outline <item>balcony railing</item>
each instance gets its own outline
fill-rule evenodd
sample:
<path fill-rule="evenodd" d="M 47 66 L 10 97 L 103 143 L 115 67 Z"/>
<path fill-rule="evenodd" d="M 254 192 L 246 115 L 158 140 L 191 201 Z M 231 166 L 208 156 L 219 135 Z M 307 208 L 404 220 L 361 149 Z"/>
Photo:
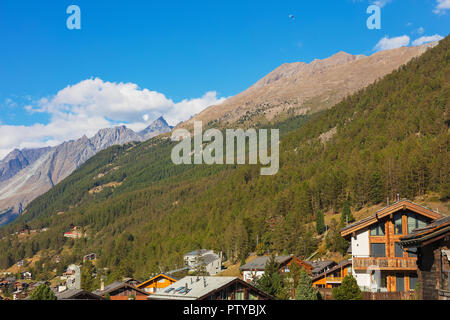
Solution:
<path fill-rule="evenodd" d="M 370 267 L 377 267 L 382 270 L 417 270 L 417 263 L 416 265 L 417 258 L 413 257 L 402 258 L 384 257 L 376 257 L 378 258 L 370 257 L 361 258 L 357 257 L 353 257 L 353 269 L 366 269 Z"/>

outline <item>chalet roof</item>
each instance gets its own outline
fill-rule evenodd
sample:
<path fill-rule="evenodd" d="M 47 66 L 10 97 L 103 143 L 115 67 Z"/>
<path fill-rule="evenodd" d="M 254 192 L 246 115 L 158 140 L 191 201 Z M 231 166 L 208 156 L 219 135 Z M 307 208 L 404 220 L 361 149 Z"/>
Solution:
<path fill-rule="evenodd" d="M 198 249 L 200 250 L 195 250 L 187 253 L 187 254 L 184 255 L 186 256 L 195 256 L 202 255 L 210 251 L 211 251 L 213 250 L 202 249 Z"/>
<path fill-rule="evenodd" d="M 76 300 L 82 296 L 87 296 L 93 299 L 101 300 L 104 299 L 100 296 L 82 289 L 74 289 L 72 290 L 68 290 L 61 292 L 56 293 L 55 295 L 58 301 L 59 300 Z"/>
<path fill-rule="evenodd" d="M 241 266 L 239 269 L 243 271 L 260 270 L 264 270 L 268 261 L 269 261 L 270 257 L 271 256 L 258 256 L 258 257 L 251 261 Z M 293 257 L 293 255 L 287 255 L 283 256 L 277 256 L 275 257 L 275 261 L 280 264 L 282 264 Z"/>
<path fill-rule="evenodd" d="M 347 260 L 343 261 L 338 264 L 330 269 L 323 272 L 313 277 L 312 276 L 312 281 L 315 281 L 335 271 L 348 266 L 352 265 L 352 261 L 350 260 Z"/>
<path fill-rule="evenodd" d="M 97 289 L 91 293 L 96 294 L 102 296 L 115 291 L 124 287 L 128 288 L 135 291 L 139 292 L 143 294 L 148 295 L 148 293 L 144 291 L 125 282 L 113 282 L 104 288 L 104 290 Z"/>
<path fill-rule="evenodd" d="M 398 211 L 407 209 L 419 214 L 427 217 L 434 220 L 442 218 L 442 215 L 430 209 L 415 203 L 406 199 L 397 202 L 383 208 L 379 210 L 373 215 L 364 219 L 360 220 L 341 229 L 341 235 L 344 237 L 349 235 L 356 231 L 366 228 L 371 225 L 375 223 L 382 218 Z"/>
<path fill-rule="evenodd" d="M 165 288 L 162 292 L 154 294 L 148 296 L 148 299 L 165 300 L 196 300 L 204 298 L 215 291 L 230 285 L 235 282 L 239 282 L 244 286 L 253 288 L 256 291 L 269 299 L 273 299 L 274 298 L 251 285 L 236 277 L 191 276 L 187 276 Z M 186 286 L 188 290 L 186 291 Z"/>
<path fill-rule="evenodd" d="M 427 243 L 432 242 L 436 237 L 441 236 L 450 235 L 450 216 L 448 216 L 437 220 L 426 226 L 422 228 L 415 229 L 409 234 L 401 238 L 401 245 L 404 247 L 414 247 L 426 245 Z"/>
<path fill-rule="evenodd" d="M 142 288 L 146 286 L 151 282 L 158 278 L 162 277 L 174 282 L 178 281 L 178 279 L 176 278 L 163 273 L 160 273 L 149 279 L 141 283 L 136 287 L 138 288 Z"/>

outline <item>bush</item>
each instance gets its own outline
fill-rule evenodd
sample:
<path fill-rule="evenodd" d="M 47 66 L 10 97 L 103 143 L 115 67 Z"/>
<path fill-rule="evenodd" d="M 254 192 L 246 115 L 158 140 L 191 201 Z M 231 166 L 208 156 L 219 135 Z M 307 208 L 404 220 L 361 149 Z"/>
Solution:
<path fill-rule="evenodd" d="M 351 275 L 346 275 L 348 276 L 345 276 L 342 282 L 341 286 L 333 289 L 333 299 L 338 300 L 362 300 L 362 293 L 357 283 L 355 278 Z"/>

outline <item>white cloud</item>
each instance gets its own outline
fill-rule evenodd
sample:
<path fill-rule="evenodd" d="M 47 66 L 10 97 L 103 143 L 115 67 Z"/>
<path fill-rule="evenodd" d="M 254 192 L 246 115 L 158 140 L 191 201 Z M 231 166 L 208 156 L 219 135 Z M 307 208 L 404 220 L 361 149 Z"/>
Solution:
<path fill-rule="evenodd" d="M 48 124 L 36 124 L 29 126 L 22 126 L 0 125 L 0 160 L 14 148 L 30 148 L 56 145 L 66 140 L 77 139 L 85 134 L 89 137 L 94 135 L 99 129 L 125 123 L 130 128 L 136 131 L 144 129 L 150 122 L 162 115 L 170 125 L 174 125 L 189 118 L 209 106 L 223 102 L 226 98 L 218 98 L 216 92 L 211 91 L 198 98 L 186 99 L 176 103 L 161 93 L 140 88 L 134 83 L 117 83 L 104 81 L 98 78 L 81 81 L 74 85 L 68 86 L 58 92 L 55 96 L 41 99 L 34 106 L 28 105 L 23 108 L 30 112 L 50 113 L 51 119 Z"/>
<path fill-rule="evenodd" d="M 391 38 L 390 39 L 387 35 L 379 41 L 376 45 L 373 50 L 377 51 L 381 51 L 386 50 L 397 48 L 404 46 L 408 46 L 410 41 L 410 40 L 409 36 L 405 35 L 397 37 Z"/>
<path fill-rule="evenodd" d="M 445 14 L 447 9 L 448 11 L 450 8 L 450 0 L 436 0 L 436 6 L 434 10 L 432 11 L 436 14 Z"/>
<path fill-rule="evenodd" d="M 378 6 L 381 8 L 382 8 L 389 3 L 393 1 L 391 0 L 377 0 L 375 1 L 370 1 L 370 3 Z"/>
<path fill-rule="evenodd" d="M 430 36 L 423 36 L 413 41 L 412 44 L 414 46 L 419 46 L 430 42 L 439 41 L 443 39 L 443 37 L 437 34 Z"/>
<path fill-rule="evenodd" d="M 420 35 L 424 33 L 425 31 L 423 27 L 419 27 L 416 31 L 418 35 L 419 34 Z"/>

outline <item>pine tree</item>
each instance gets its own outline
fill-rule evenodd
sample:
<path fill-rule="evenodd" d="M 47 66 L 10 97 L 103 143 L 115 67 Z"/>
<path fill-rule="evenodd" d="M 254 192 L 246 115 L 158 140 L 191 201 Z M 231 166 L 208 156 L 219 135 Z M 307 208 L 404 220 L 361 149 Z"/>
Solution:
<path fill-rule="evenodd" d="M 279 264 L 276 262 L 274 254 L 269 259 L 266 265 L 264 273 L 260 278 L 255 281 L 256 287 L 265 292 L 269 294 L 278 298 L 283 298 L 286 294 L 284 290 L 284 283 L 283 278 L 279 271 Z"/>
<path fill-rule="evenodd" d="M 320 210 L 319 209 L 316 213 L 316 230 L 318 234 L 322 234 L 326 229 L 325 223 L 324 216 L 323 212 Z"/>
<path fill-rule="evenodd" d="M 338 300 L 362 300 L 362 293 L 359 287 L 355 278 L 351 275 L 346 275 L 348 276 L 345 276 L 342 282 L 341 286 L 333 289 L 333 299 Z"/>
<path fill-rule="evenodd" d="M 88 261 L 85 261 L 82 268 L 81 277 L 81 288 L 88 291 L 92 291 L 95 290 L 95 279 L 93 275 L 95 272 L 95 268 L 91 261 L 87 260 Z"/>
<path fill-rule="evenodd" d="M 299 277 L 298 285 L 296 289 L 295 300 L 318 300 L 318 296 L 315 289 L 314 290 L 313 285 L 311 279 L 308 274 L 304 268 L 302 268 L 300 272 Z"/>
<path fill-rule="evenodd" d="M 344 203 L 342 211 L 341 220 L 341 225 L 345 225 L 346 224 L 354 221 L 354 218 L 351 212 L 350 204 L 348 200 L 347 199 Z"/>

